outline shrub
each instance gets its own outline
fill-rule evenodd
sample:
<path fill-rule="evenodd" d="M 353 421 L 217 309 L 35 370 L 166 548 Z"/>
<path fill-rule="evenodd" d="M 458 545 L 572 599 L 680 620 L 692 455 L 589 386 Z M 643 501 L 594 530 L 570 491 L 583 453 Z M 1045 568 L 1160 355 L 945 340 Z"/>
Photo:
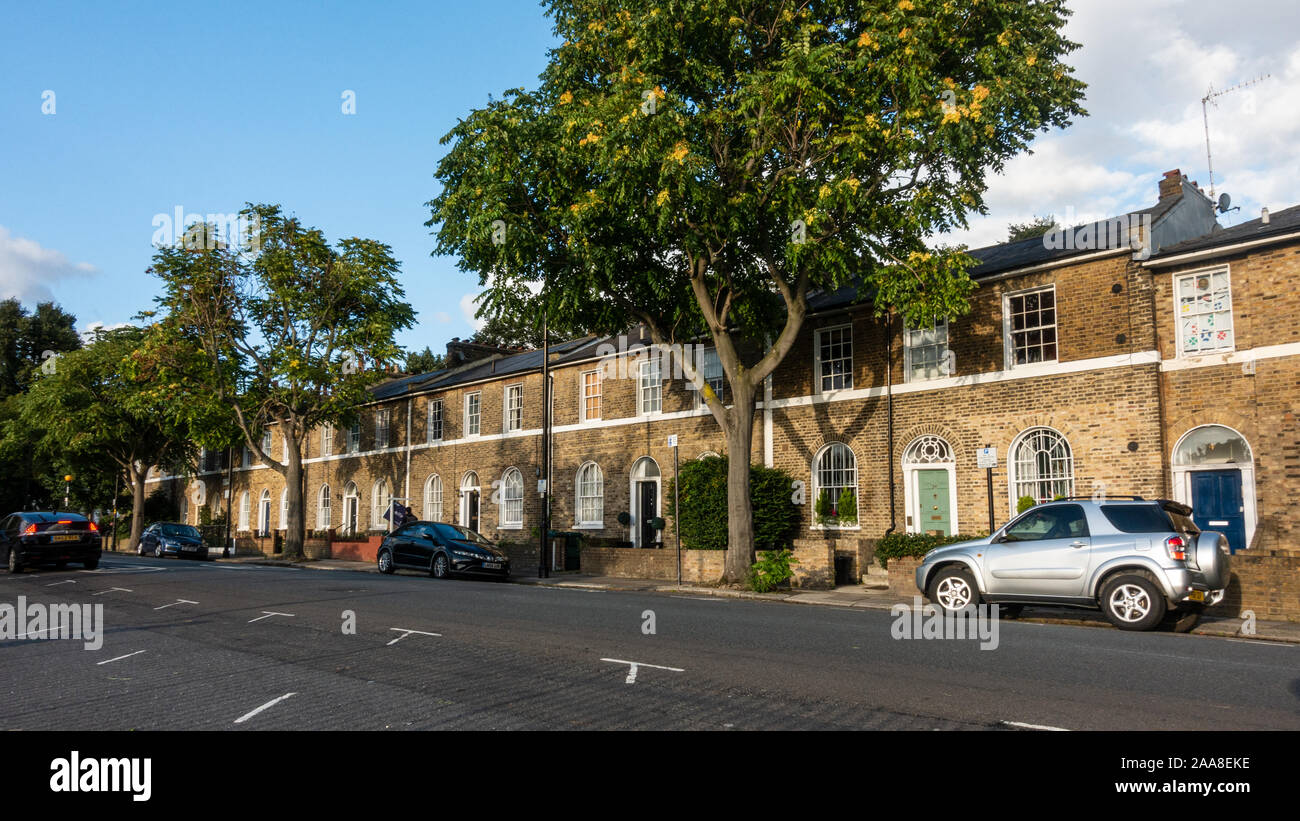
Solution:
<path fill-rule="evenodd" d="M 919 557 L 942 545 L 969 540 L 976 537 L 968 535 L 939 536 L 918 533 L 893 533 L 882 538 L 876 548 L 875 555 L 881 566 L 888 568 L 888 559 L 912 556 Z"/>
<path fill-rule="evenodd" d="M 669 513 L 677 518 L 684 547 L 707 550 L 725 550 L 728 542 L 727 457 L 711 456 L 682 465 L 679 472 L 681 510 L 679 515 L 672 481 L 666 491 Z M 790 546 L 799 525 L 799 511 L 792 499 L 792 476 L 778 469 L 751 465 L 750 482 L 756 549 L 761 550 L 779 550 Z"/>
<path fill-rule="evenodd" d="M 1017 514 L 1022 513 L 1037 504 L 1037 503 L 1033 496 L 1025 495 L 1019 498 L 1017 502 Z"/>
<path fill-rule="evenodd" d="M 839 495 L 836 507 L 838 522 L 843 525 L 851 525 L 856 523 L 857 519 L 857 509 L 855 495 L 853 491 L 848 488 L 844 488 Z"/>
<path fill-rule="evenodd" d="M 823 489 L 818 493 L 814 508 L 818 524 L 826 525 L 834 523 L 834 510 L 827 490 Z"/>
<path fill-rule="evenodd" d="M 760 553 L 759 558 L 751 567 L 749 577 L 749 587 L 756 592 L 765 593 L 776 589 L 790 580 L 793 576 L 792 565 L 799 563 L 793 557 L 792 551 L 785 549 Z"/>

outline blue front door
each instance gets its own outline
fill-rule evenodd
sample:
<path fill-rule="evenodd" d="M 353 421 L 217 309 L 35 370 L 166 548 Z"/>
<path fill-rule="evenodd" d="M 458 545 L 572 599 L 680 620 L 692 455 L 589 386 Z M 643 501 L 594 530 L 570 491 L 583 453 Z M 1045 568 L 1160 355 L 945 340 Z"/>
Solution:
<path fill-rule="evenodd" d="M 1246 548 L 1246 534 L 1241 472 L 1235 469 L 1196 471 L 1191 474 L 1191 490 L 1194 521 L 1200 529 L 1222 532 L 1227 537 L 1232 553 Z"/>

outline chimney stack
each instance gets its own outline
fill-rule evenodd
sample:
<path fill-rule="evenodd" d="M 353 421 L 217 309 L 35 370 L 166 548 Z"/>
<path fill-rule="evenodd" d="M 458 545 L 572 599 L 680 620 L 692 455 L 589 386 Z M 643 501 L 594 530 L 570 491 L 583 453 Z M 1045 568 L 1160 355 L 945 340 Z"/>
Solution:
<path fill-rule="evenodd" d="M 1173 197 L 1180 196 L 1182 192 L 1182 182 L 1186 179 L 1179 169 L 1174 169 L 1163 174 L 1163 177 L 1159 183 L 1159 200 L 1162 201 L 1168 198 Z"/>
<path fill-rule="evenodd" d="M 1261 223 L 1265 225 L 1269 224 L 1270 220 L 1270 215 L 1269 210 L 1266 206 L 1261 209 Z"/>

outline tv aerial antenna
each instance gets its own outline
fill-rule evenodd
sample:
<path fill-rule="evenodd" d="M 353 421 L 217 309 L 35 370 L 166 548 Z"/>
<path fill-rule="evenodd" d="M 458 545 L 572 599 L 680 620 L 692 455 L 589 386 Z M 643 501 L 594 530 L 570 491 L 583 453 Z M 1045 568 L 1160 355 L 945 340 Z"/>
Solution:
<path fill-rule="evenodd" d="M 1217 108 L 1216 98 L 1259 83 L 1271 76 L 1270 74 L 1265 74 L 1248 81 L 1242 82 L 1225 89 L 1216 91 L 1212 84 L 1208 87 L 1207 94 L 1201 98 L 1207 153 L 1207 162 L 1209 173 L 1210 191 L 1209 196 L 1213 201 L 1215 193 L 1208 121 L 1208 105 L 1213 104 Z"/>

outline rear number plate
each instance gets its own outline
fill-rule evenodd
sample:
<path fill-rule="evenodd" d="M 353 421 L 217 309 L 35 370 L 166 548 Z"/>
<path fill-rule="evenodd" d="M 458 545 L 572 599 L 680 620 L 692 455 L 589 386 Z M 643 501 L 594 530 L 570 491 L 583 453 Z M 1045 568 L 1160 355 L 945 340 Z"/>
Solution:
<path fill-rule="evenodd" d="M 483 565 L 484 568 L 493 570 L 502 568 L 500 562 L 485 562 Z"/>
<path fill-rule="evenodd" d="M 79 541 L 80 537 L 76 535 L 55 535 L 51 537 L 53 542 Z"/>
<path fill-rule="evenodd" d="M 1202 591 L 1192 591 L 1189 595 L 1189 600 L 1199 602 L 1203 602 L 1205 599 L 1205 593 Z"/>

